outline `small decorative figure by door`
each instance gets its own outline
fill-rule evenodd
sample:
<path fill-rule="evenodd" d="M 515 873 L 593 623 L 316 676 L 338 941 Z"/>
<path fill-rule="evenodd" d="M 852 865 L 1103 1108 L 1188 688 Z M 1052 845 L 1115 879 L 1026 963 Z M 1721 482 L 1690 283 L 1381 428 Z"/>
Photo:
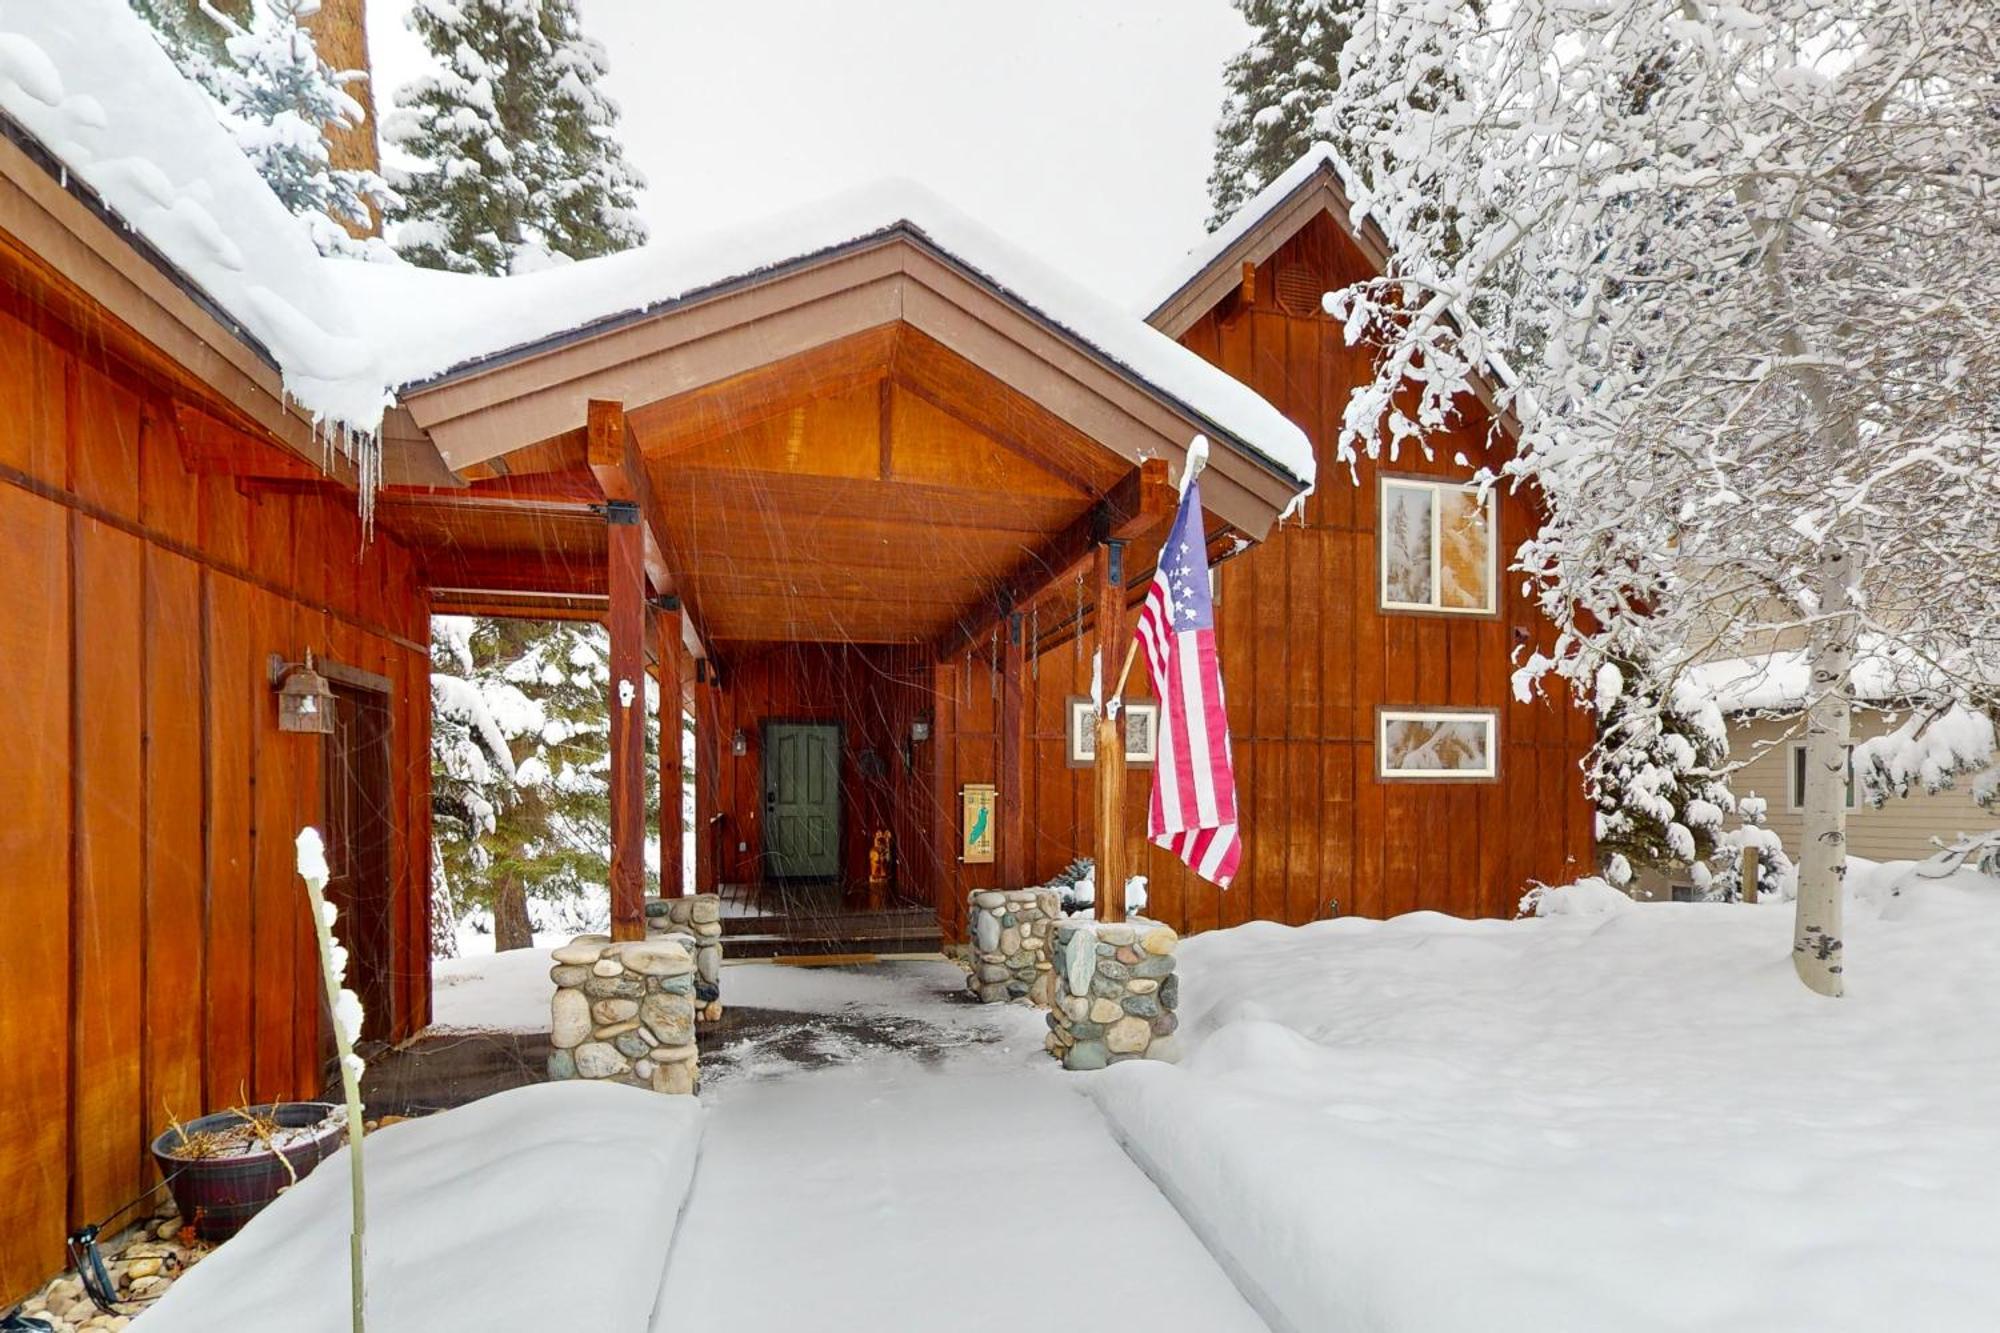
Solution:
<path fill-rule="evenodd" d="M 871 890 L 880 890 L 889 885 L 893 876 L 893 836 L 888 829 L 878 829 L 873 836 L 869 860 L 869 881 Z"/>

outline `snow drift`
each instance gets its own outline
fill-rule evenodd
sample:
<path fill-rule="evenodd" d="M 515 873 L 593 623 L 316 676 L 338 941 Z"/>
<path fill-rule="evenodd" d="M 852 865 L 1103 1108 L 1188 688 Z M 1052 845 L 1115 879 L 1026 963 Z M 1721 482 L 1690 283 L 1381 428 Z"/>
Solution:
<path fill-rule="evenodd" d="M 368 1326 L 388 1330 L 643 1329 L 650 1316 L 678 1216 L 691 1184 L 702 1128 L 702 1111 L 696 1100 L 582 1080 L 530 1086 L 379 1131 L 366 1140 Z M 349 1327 L 347 1151 L 345 1147 L 255 1218 L 243 1232 L 179 1280 L 145 1317 L 147 1333 L 262 1333 L 346 1333 Z"/>
<path fill-rule="evenodd" d="M 1783 906 L 1660 904 L 1501 923 L 1416 914 L 1385 922 L 1342 920 L 1294 929 L 1262 923 L 1196 937 L 1183 945 L 1185 1063 L 1119 1065 L 1086 1084 L 1122 1138 L 1280 1330 L 1376 1330 L 1989 1329 L 2000 1306 L 2000 1084 L 1983 1075 L 2000 1064 L 2000 882 L 1964 871 L 1938 881 L 1859 861 L 1850 875 L 1849 995 L 1833 1002 L 1799 988 L 1789 961 L 1792 911 Z"/>

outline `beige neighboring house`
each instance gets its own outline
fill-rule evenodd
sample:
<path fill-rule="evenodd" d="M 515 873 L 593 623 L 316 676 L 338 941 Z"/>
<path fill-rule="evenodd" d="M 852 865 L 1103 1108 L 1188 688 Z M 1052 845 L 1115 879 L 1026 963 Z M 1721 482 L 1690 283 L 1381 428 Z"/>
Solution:
<path fill-rule="evenodd" d="M 1740 801 L 1754 796 L 1765 801 L 1764 825 L 1776 833 L 1795 863 L 1802 851 L 1806 669 L 1801 652 L 1781 651 L 1766 656 L 1711 663 L 1695 669 L 1699 682 L 1716 696 L 1727 720 L 1731 762 L 1737 765 L 1729 784 Z M 1985 809 L 1972 797 L 1970 778 L 1961 778 L 1958 786 L 1931 794 L 1915 788 L 1908 797 L 1890 796 L 1880 808 L 1873 807 L 1850 785 L 1847 833 L 1850 854 L 1876 861 L 1925 859 L 1962 836 L 2000 829 L 2000 807 Z M 1911 708 L 1909 683 L 1873 659 L 1857 666 L 1853 738 L 1856 744 L 1887 734 L 1908 720 Z M 1654 900 L 1686 895 L 1690 881 L 1684 872 L 1667 877 L 1650 871 L 1635 878 L 1634 897 Z M 1724 826 L 1734 828 L 1740 821 L 1732 817 Z"/>

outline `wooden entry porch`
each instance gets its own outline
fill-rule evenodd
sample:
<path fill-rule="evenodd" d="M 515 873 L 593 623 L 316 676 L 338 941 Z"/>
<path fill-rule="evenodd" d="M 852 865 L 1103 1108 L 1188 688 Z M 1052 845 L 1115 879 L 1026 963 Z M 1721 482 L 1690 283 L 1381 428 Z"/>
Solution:
<path fill-rule="evenodd" d="M 426 436 L 449 471 L 434 484 L 386 488 L 376 520 L 420 551 L 436 611 L 603 619 L 611 638 L 612 897 L 615 935 L 642 931 L 646 828 L 641 676 L 650 670 L 694 729 L 692 880 L 698 890 L 768 881 L 773 847 L 761 739 L 773 723 L 838 726 L 838 880 L 861 884 L 876 834 L 894 838 L 897 891 L 954 932 L 966 888 L 1027 884 L 1031 747 L 1024 711 L 1043 627 L 1120 644 L 1174 505 L 1171 471 L 1198 435 L 1214 441 L 1205 493 L 1212 541 L 1259 540 L 1302 483 L 1248 437 L 1189 405 L 1185 393 L 1237 417 L 1243 388 L 1179 349 L 1164 388 L 899 224 L 849 248 L 813 252 L 718 289 L 465 365 L 400 392 L 409 431 Z M 996 788 L 994 863 L 968 866 L 959 856 L 959 789 L 972 782 Z M 673 893 L 683 881 L 680 801 L 661 801 L 662 883 Z M 1099 779 L 1106 860 L 1123 855 L 1125 787 L 1115 776 Z M 680 793 L 679 745 L 667 744 L 660 790 Z M 1242 417 L 1296 435 L 1260 402 Z"/>
<path fill-rule="evenodd" d="M 726 956 L 734 958 L 928 953 L 940 950 L 943 943 L 935 910 L 931 903 L 893 893 L 872 892 L 870 886 L 839 883 L 805 885 L 766 883 L 719 885 Z"/>

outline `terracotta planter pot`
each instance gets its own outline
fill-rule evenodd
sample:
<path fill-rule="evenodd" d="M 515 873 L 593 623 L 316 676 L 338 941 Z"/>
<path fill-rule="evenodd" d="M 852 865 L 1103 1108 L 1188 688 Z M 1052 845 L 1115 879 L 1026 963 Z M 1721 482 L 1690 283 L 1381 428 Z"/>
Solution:
<path fill-rule="evenodd" d="M 243 1117 L 233 1110 L 200 1117 L 177 1130 L 169 1128 L 153 1141 L 152 1152 L 183 1218 L 191 1223 L 200 1239 L 216 1243 L 232 1236 L 296 1178 L 302 1179 L 346 1140 L 344 1128 L 285 1148 L 282 1152 L 268 1149 L 237 1156 L 192 1159 L 172 1155 L 187 1135 L 231 1129 L 243 1123 Z M 302 1128 L 318 1123 L 338 1108 L 323 1102 L 287 1102 L 247 1108 L 251 1113 L 272 1118 L 283 1128 Z"/>

